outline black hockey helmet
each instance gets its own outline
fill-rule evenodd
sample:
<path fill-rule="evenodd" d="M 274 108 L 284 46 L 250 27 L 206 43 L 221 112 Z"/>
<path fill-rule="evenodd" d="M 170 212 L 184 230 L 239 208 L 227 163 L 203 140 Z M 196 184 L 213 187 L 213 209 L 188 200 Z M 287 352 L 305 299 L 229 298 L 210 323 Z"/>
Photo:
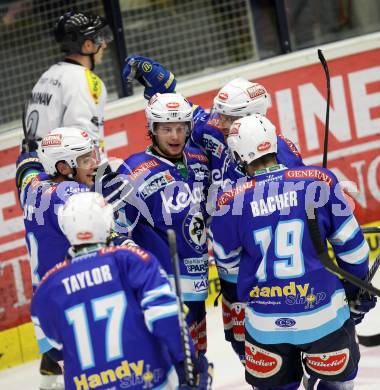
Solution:
<path fill-rule="evenodd" d="M 61 44 L 61 50 L 67 54 L 78 53 L 82 54 L 81 49 L 84 41 L 88 39 L 97 44 L 101 44 L 103 41 L 107 43 L 111 42 L 113 39 L 112 31 L 106 21 L 103 17 L 73 11 L 69 11 L 60 17 L 54 28 L 54 35 L 57 42 Z"/>

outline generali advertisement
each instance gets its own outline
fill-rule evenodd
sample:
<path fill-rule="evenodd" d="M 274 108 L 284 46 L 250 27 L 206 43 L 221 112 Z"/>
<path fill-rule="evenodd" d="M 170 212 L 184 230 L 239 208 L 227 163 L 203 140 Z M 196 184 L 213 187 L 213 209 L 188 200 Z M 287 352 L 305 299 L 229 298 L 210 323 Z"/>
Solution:
<path fill-rule="evenodd" d="M 328 168 L 332 169 L 341 181 L 346 181 L 356 202 L 355 212 L 361 224 L 380 224 L 380 48 L 329 61 L 331 80 L 331 94 Z M 326 105 L 326 78 L 319 63 L 255 79 L 266 87 L 271 97 L 271 106 L 268 116 L 282 133 L 297 145 L 306 163 L 318 165 L 322 164 L 323 141 Z M 29 306 L 31 295 L 31 285 L 29 261 L 24 239 L 22 211 L 18 203 L 14 179 L 15 163 L 18 153 L 18 146 L 0 150 L 0 331 L 30 321 Z M 144 112 L 140 111 L 107 121 L 105 125 L 109 156 L 123 159 L 133 153 L 144 149 L 148 144 L 147 131 Z M 192 102 L 210 108 L 217 90 L 211 90 L 199 95 L 189 97 Z M 372 251 L 377 252 L 380 246 L 379 237 L 375 235 L 369 238 Z"/>

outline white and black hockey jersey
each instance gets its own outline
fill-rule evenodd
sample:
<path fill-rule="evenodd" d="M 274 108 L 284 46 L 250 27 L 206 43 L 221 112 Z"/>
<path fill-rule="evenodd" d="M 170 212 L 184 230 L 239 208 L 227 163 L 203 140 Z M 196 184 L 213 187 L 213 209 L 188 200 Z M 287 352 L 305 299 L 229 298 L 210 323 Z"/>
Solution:
<path fill-rule="evenodd" d="M 104 116 L 104 109 L 107 97 L 106 87 L 100 78 L 89 69 L 79 64 L 66 61 L 62 61 L 53 65 L 42 75 L 33 88 L 30 96 L 26 113 L 26 123 L 30 139 L 41 138 L 45 136 L 53 129 L 59 127 L 75 127 L 83 128 L 102 149 L 104 136 L 103 128 Z"/>

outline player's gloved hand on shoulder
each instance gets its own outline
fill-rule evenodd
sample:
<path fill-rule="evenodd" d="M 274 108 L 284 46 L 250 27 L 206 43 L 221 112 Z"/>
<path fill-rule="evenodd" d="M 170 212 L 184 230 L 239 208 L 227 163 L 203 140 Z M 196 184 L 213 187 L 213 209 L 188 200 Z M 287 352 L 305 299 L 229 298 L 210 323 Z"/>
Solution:
<path fill-rule="evenodd" d="M 120 234 L 116 232 L 112 232 L 111 235 L 110 239 L 114 246 L 138 246 L 128 235 Z"/>
<path fill-rule="evenodd" d="M 184 366 L 183 362 L 175 365 L 178 376 L 180 384 L 178 388 L 180 390 L 207 390 L 211 389 L 213 378 L 213 364 L 208 362 L 207 358 L 203 355 L 201 355 L 193 361 L 193 371 L 196 378 L 195 386 L 191 386 L 186 383 L 186 378 Z"/>
<path fill-rule="evenodd" d="M 118 201 L 126 199 L 133 189 L 126 175 L 120 174 L 116 172 L 110 172 L 100 177 L 96 177 L 96 180 L 92 191 L 95 191 L 101 194 L 106 199 L 108 203 L 113 204 Z"/>
<path fill-rule="evenodd" d="M 148 57 L 145 57 L 133 54 L 126 58 L 122 73 L 123 77 L 125 81 L 131 81 L 135 78 L 141 85 L 145 87 L 144 92 L 144 97 L 149 100 L 155 93 L 170 93 L 174 92 L 176 85 L 176 80 L 173 74 L 161 64 Z"/>
<path fill-rule="evenodd" d="M 359 324 L 363 319 L 366 313 L 367 313 L 372 309 L 374 308 L 377 302 L 377 297 L 370 294 L 366 292 L 364 295 L 359 298 L 355 300 L 349 301 L 350 311 L 350 316 L 353 321 L 354 321 L 355 325 Z"/>

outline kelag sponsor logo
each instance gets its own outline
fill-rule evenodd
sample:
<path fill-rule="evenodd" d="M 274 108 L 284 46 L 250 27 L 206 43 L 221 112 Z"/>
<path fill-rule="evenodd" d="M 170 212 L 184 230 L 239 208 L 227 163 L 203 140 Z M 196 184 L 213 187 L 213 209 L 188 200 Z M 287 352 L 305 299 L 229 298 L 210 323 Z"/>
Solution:
<path fill-rule="evenodd" d="M 203 278 L 193 281 L 194 289 L 197 293 L 198 292 L 208 291 L 208 282 L 207 278 L 201 277 Z"/>
<path fill-rule="evenodd" d="M 284 328 L 288 328 L 293 327 L 296 323 L 296 321 L 290 318 L 280 318 L 276 320 L 275 323 L 278 327 Z"/>
<path fill-rule="evenodd" d="M 178 191 L 176 195 L 172 194 L 166 193 L 168 191 L 160 192 L 163 203 L 163 207 L 167 214 L 173 212 L 179 212 L 185 209 L 191 204 L 199 204 L 205 200 L 205 196 L 203 192 L 203 186 L 191 188 L 187 183 L 183 185 L 183 191 Z"/>

